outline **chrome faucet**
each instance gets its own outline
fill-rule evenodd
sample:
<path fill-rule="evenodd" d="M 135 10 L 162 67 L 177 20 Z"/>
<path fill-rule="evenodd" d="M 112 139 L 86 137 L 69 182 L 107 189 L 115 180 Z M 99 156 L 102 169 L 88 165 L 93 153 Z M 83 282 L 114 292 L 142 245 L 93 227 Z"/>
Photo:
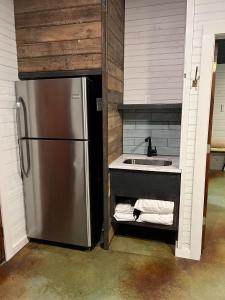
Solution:
<path fill-rule="evenodd" d="M 147 137 L 145 140 L 145 142 L 148 142 L 148 146 L 147 155 L 148 157 L 157 156 L 157 151 L 156 146 L 153 150 L 152 145 L 151 137 Z"/>

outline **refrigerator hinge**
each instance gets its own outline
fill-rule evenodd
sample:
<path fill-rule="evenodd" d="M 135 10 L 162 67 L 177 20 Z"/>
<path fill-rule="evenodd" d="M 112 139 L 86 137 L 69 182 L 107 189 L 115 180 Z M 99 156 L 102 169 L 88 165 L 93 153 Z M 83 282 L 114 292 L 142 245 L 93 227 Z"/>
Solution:
<path fill-rule="evenodd" d="M 0 226 L 0 236 L 3 240 L 4 238 L 4 233 L 3 228 L 4 227 Z"/>
<path fill-rule="evenodd" d="M 97 111 L 102 111 L 102 98 L 96 98 L 96 107 Z"/>
<path fill-rule="evenodd" d="M 102 7 L 105 8 L 106 8 L 106 4 L 108 4 L 106 2 L 108 1 L 106 0 L 102 0 Z"/>
<path fill-rule="evenodd" d="M 211 152 L 211 145 L 209 144 L 207 144 L 207 154 L 210 154 Z"/>

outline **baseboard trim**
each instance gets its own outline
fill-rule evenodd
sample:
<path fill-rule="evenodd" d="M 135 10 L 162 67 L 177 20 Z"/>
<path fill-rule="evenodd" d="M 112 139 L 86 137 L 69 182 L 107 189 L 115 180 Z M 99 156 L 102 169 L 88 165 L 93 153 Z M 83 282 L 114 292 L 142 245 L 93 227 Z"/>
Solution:
<path fill-rule="evenodd" d="M 176 248 L 175 251 L 175 256 L 178 257 L 188 259 L 192 259 L 191 256 L 191 252 L 189 248 Z"/>
<path fill-rule="evenodd" d="M 201 257 L 200 255 L 195 255 L 197 254 L 192 253 L 191 249 L 187 248 L 177 248 L 176 246 L 175 251 L 175 256 L 178 257 L 182 258 L 187 259 L 193 260 L 200 261 Z"/>
<path fill-rule="evenodd" d="M 29 242 L 27 236 L 25 236 L 21 238 L 18 242 L 14 244 L 10 252 L 11 253 L 6 253 L 6 261 L 8 261 L 17 253 Z"/>

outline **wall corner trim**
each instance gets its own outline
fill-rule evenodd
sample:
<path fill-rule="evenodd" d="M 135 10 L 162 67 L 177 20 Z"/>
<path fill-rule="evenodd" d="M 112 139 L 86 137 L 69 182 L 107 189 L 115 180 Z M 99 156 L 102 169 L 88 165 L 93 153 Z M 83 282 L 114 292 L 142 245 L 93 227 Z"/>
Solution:
<path fill-rule="evenodd" d="M 177 248 L 176 246 L 175 252 L 175 256 L 179 258 L 189 259 L 194 260 L 198 260 L 198 261 L 200 260 L 200 256 L 192 256 L 191 251 L 189 248 L 184 248 L 186 247 L 181 248 Z"/>
<path fill-rule="evenodd" d="M 206 160 L 207 150 L 208 127 L 211 95 L 212 72 L 213 66 L 215 43 L 216 37 L 224 37 L 225 33 L 225 21 L 216 22 L 207 23 L 203 25 L 202 48 L 201 57 L 200 80 L 198 101 L 197 124 L 196 133 L 195 154 L 194 169 L 193 192 L 192 204 L 191 237 L 191 250 L 192 256 L 197 258 L 201 256 L 202 240 L 203 212 L 204 201 L 205 183 Z"/>
<path fill-rule="evenodd" d="M 180 154 L 180 167 L 182 171 L 181 181 L 180 202 L 179 224 L 178 239 L 178 246 L 177 250 L 183 249 L 184 239 L 183 235 L 184 231 L 183 227 L 184 225 L 185 198 L 186 194 L 186 170 L 187 152 L 186 154 L 188 139 L 189 118 L 190 100 L 190 83 L 192 63 L 193 46 L 194 24 L 195 0 L 187 1 L 186 26 L 185 48 L 184 69 L 184 73 L 189 74 L 183 81 L 183 90 L 182 113 L 181 131 Z"/>
<path fill-rule="evenodd" d="M 29 241 L 26 235 L 24 237 L 19 240 L 16 244 L 15 243 L 11 249 L 10 250 L 12 251 L 7 251 L 6 254 L 6 261 L 8 261 L 17 253 L 27 244 L 28 244 Z"/>

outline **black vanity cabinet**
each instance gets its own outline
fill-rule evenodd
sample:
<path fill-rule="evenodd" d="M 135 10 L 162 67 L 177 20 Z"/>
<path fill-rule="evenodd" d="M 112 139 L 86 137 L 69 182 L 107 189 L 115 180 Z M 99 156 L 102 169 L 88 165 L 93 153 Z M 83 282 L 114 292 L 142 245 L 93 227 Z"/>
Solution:
<path fill-rule="evenodd" d="M 163 172 L 145 171 L 127 170 L 121 169 L 110 169 L 111 195 L 111 216 L 114 223 L 119 224 L 127 224 L 137 226 L 157 228 L 178 231 L 179 212 L 180 192 L 180 181 L 181 173 L 169 173 Z M 154 199 L 174 202 L 174 217 L 172 225 L 167 225 L 148 223 L 129 222 L 125 221 L 120 222 L 116 221 L 113 217 L 115 209 L 116 204 L 120 198 L 128 198 L 137 199 L 139 198 Z"/>

